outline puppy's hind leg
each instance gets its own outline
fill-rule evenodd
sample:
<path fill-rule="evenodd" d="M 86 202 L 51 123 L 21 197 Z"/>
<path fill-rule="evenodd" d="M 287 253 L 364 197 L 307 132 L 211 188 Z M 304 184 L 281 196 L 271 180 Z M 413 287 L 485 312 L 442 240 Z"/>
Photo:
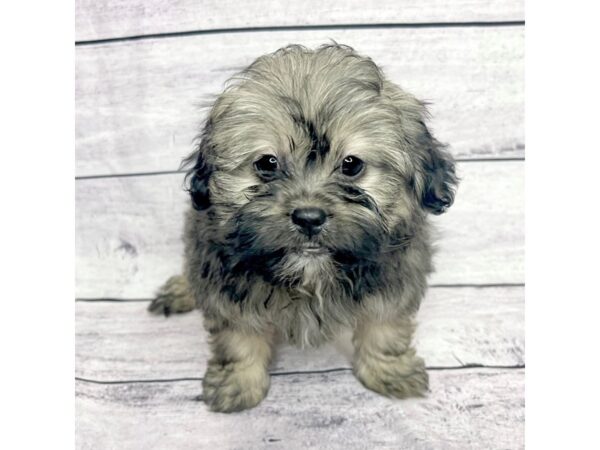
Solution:
<path fill-rule="evenodd" d="M 196 305 L 195 300 L 192 294 L 186 278 L 184 276 L 178 275 L 168 279 L 158 291 L 155 297 L 148 308 L 150 312 L 167 316 L 173 313 L 181 313 L 188 312 L 194 309 Z"/>
<path fill-rule="evenodd" d="M 367 388 L 389 397 L 403 398 L 423 396 L 428 390 L 428 377 L 423 359 L 416 355 L 416 351 L 411 346 L 411 340 L 414 329 L 411 319 L 405 318 L 382 322 L 369 319 L 362 321 L 354 331 L 353 342 L 355 349 L 353 368 L 355 375 Z"/>

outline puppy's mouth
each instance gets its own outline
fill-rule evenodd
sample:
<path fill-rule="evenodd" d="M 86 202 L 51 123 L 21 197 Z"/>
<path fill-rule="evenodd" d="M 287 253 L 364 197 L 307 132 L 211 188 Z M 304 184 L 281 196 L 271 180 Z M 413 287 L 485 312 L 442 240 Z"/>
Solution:
<path fill-rule="evenodd" d="M 307 242 L 300 247 L 297 251 L 300 254 L 304 256 L 316 256 L 325 255 L 329 253 L 328 249 L 317 243 L 313 242 Z"/>

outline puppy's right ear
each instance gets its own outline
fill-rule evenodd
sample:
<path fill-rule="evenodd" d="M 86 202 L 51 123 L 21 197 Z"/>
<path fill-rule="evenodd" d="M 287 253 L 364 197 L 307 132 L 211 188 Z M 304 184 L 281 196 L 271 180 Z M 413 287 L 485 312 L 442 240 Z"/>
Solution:
<path fill-rule="evenodd" d="M 187 185 L 187 189 L 191 197 L 193 207 L 200 212 L 207 209 L 211 206 L 209 186 L 209 182 L 214 169 L 207 159 L 208 153 L 209 155 L 212 127 L 210 119 L 206 124 L 202 132 L 197 138 L 198 143 L 195 151 L 183 161 L 181 167 L 188 167 L 193 164 L 192 168 L 188 170 L 185 179 Z"/>
<path fill-rule="evenodd" d="M 189 172 L 190 178 L 188 191 L 191 197 L 193 206 L 196 210 L 201 211 L 209 208 L 211 204 L 210 200 L 209 181 L 212 170 L 211 166 L 207 163 L 202 152 L 198 152 L 195 167 Z"/>

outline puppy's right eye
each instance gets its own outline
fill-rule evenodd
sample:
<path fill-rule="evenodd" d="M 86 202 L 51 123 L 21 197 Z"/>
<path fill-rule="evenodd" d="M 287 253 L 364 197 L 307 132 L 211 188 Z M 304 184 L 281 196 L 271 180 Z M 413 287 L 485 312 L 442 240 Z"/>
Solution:
<path fill-rule="evenodd" d="M 259 175 L 264 178 L 269 179 L 273 179 L 279 167 L 278 159 L 273 155 L 263 155 L 261 158 L 254 162 L 254 166 Z"/>

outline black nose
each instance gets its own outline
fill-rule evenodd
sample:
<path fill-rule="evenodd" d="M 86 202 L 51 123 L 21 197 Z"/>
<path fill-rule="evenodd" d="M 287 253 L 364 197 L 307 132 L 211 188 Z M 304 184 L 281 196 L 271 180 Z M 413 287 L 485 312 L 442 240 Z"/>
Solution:
<path fill-rule="evenodd" d="M 293 211 L 291 216 L 293 223 L 299 226 L 301 232 L 310 236 L 318 234 L 321 230 L 322 226 L 325 222 L 327 218 L 325 211 L 319 208 L 313 207 L 307 207 L 303 208 L 298 208 Z"/>

